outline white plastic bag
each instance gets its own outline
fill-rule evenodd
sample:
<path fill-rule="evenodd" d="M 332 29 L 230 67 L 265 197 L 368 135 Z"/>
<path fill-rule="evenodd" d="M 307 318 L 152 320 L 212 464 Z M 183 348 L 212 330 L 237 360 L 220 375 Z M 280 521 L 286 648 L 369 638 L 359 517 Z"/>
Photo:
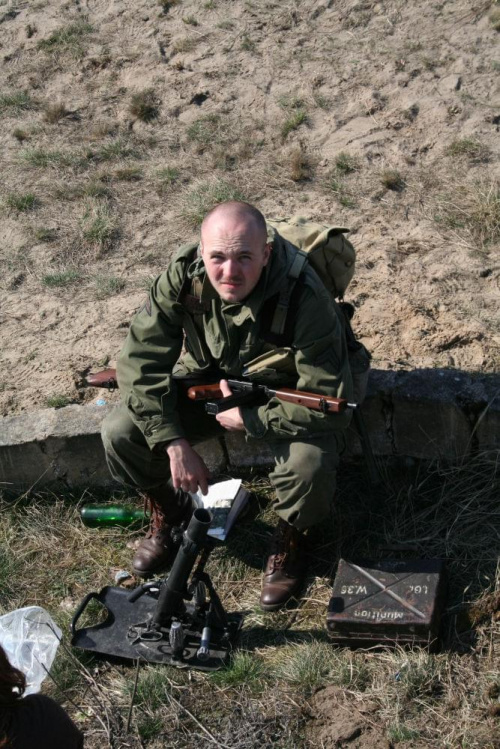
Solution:
<path fill-rule="evenodd" d="M 31 694 L 40 691 L 41 684 L 52 664 L 62 635 L 61 631 L 47 612 L 43 608 L 36 606 L 31 606 L 15 610 L 0 617 L 0 642 L 11 664 L 25 674 L 27 683 L 25 695 Z"/>

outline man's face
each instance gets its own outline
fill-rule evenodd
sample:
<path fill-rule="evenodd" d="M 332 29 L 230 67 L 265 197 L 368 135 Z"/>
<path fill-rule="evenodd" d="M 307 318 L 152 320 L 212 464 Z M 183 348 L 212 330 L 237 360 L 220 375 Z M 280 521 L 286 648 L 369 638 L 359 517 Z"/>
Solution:
<path fill-rule="evenodd" d="M 252 291 L 259 281 L 263 268 L 267 265 L 271 250 L 270 245 L 263 243 L 261 238 L 251 229 L 234 225 L 225 228 L 217 225 L 208 227 L 202 238 L 201 251 L 206 271 L 211 284 L 224 302 L 235 303 L 243 301 Z"/>

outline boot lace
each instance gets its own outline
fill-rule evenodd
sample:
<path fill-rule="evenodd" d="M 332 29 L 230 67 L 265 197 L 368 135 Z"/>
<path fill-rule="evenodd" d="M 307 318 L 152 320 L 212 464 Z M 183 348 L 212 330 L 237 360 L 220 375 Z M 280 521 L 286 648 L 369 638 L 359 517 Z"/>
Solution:
<path fill-rule="evenodd" d="M 145 495 L 144 498 L 144 511 L 145 513 L 149 512 L 150 516 L 150 522 L 148 530 L 146 534 L 146 538 L 149 538 L 157 534 L 159 531 L 164 530 L 166 524 L 165 520 L 165 516 L 160 506 L 156 503 L 152 497 Z"/>
<path fill-rule="evenodd" d="M 273 540 L 273 569 L 276 570 L 283 569 L 293 556 L 293 552 L 295 551 L 294 536 L 294 528 L 285 523 L 279 522 Z"/>

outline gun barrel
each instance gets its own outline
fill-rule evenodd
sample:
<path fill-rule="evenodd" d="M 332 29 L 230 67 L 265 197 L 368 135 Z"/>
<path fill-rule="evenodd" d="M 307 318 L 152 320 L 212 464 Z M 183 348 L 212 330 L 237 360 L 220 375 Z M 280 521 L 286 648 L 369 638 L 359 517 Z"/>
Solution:
<path fill-rule="evenodd" d="M 206 539 L 212 518 L 210 512 L 203 508 L 198 508 L 194 512 L 187 529 L 184 534 L 182 542 L 168 577 L 162 584 L 155 612 L 152 621 L 152 625 L 167 626 L 172 616 L 181 612 L 186 585 L 198 555 Z"/>

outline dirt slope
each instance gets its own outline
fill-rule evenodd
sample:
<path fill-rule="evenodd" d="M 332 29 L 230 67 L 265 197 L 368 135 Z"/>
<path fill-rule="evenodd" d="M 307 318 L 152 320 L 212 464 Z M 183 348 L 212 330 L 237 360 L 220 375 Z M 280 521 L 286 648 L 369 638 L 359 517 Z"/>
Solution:
<path fill-rule="evenodd" d="M 349 0 L 171 2 L 92 0 L 5 3 L 0 4 L 0 146 L 2 158 L 0 245 L 1 295 L 0 405 L 2 414 L 96 397 L 81 387 L 82 373 L 115 358 L 150 280 L 161 271 L 179 243 L 196 235 L 200 215 L 216 201 L 238 194 L 257 204 L 270 218 L 298 213 L 351 228 L 359 259 L 356 276 L 346 296 L 357 306 L 356 326 L 379 368 L 453 367 L 472 372 L 496 370 L 499 362 L 500 235 L 499 150 L 500 8 L 492 2 L 356 2 Z"/>

